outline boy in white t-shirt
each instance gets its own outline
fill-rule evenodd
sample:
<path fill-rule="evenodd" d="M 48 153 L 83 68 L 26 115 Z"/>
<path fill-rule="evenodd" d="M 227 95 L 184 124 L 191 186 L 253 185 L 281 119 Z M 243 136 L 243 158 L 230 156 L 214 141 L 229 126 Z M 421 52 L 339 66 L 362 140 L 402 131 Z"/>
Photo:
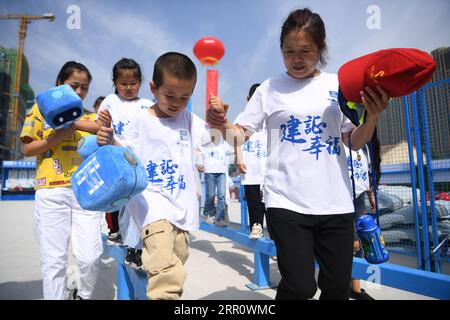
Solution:
<path fill-rule="evenodd" d="M 150 88 L 157 102 L 148 109 L 139 110 L 134 119 L 130 119 L 130 137 L 126 140 L 114 139 L 113 130 L 102 126 L 96 138 L 100 145 L 113 144 L 128 146 L 135 152 L 147 170 L 149 184 L 143 193 L 130 201 L 126 206 L 132 217 L 141 230 L 141 238 L 143 246 L 142 258 L 143 268 L 148 275 L 147 297 L 152 300 L 165 299 L 177 299 L 181 297 L 186 276 L 184 264 L 188 256 L 188 245 L 189 231 L 198 229 L 199 225 L 197 193 L 198 183 L 198 175 L 195 171 L 195 149 L 212 142 L 208 126 L 203 120 L 185 109 L 193 92 L 196 81 L 196 66 L 186 55 L 174 52 L 168 52 L 159 57 L 155 63 L 152 81 L 150 83 Z"/>

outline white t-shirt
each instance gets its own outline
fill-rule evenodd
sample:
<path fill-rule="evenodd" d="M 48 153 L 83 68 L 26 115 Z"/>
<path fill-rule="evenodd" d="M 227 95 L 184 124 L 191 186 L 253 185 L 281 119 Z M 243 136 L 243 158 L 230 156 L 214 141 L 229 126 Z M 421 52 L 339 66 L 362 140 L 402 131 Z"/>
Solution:
<path fill-rule="evenodd" d="M 361 149 L 357 151 L 352 151 L 353 172 L 354 176 L 356 197 L 357 197 L 364 192 L 370 189 L 369 167 L 369 163 L 367 154 Z M 349 156 L 350 149 L 346 146 L 344 146 L 347 157 L 347 160 L 349 176 L 351 178 L 351 170 L 350 154 Z"/>
<path fill-rule="evenodd" d="M 197 116 L 186 110 L 175 117 L 165 118 L 159 118 L 152 115 L 146 110 L 139 110 L 129 126 L 130 132 L 130 139 L 120 141 L 123 145 L 131 147 L 146 169 L 149 183 L 146 190 L 127 204 L 127 208 L 139 228 L 158 220 L 165 219 L 169 221 L 180 229 L 189 231 L 198 229 L 199 223 L 199 205 L 197 195 L 200 184 L 198 180 L 198 173 L 195 167 L 195 148 L 211 143 L 209 129 L 206 123 Z"/>
<path fill-rule="evenodd" d="M 204 167 L 204 173 L 224 173 L 228 172 L 228 160 L 227 151 L 229 148 L 228 143 L 221 139 L 220 143 L 216 145 L 212 144 L 207 147 L 201 147 L 200 149 L 202 157 L 202 163 Z"/>
<path fill-rule="evenodd" d="M 241 173 L 240 176 L 242 185 L 262 185 L 264 181 L 264 177 L 266 169 L 267 159 L 267 128 L 264 126 L 263 130 L 254 133 L 241 147 L 243 159 L 243 163 L 245 164 L 247 169 L 245 174 Z"/>
<path fill-rule="evenodd" d="M 120 139 L 128 139 L 128 134 L 131 121 L 135 118 L 136 112 L 142 109 L 147 109 L 155 103 L 147 99 L 143 98 L 139 98 L 132 100 L 128 100 L 124 99 L 117 94 L 110 94 L 103 100 L 99 108 L 98 113 L 102 110 L 107 109 L 111 116 L 112 120 L 111 124 L 114 130 L 115 138 Z M 95 118 L 98 119 L 98 116 Z"/>
<path fill-rule="evenodd" d="M 348 174 L 346 157 L 340 133 L 350 132 L 355 126 L 341 113 L 337 100 L 338 83 L 337 76 L 323 72 L 316 77 L 300 80 L 292 78 L 286 73 L 266 81 L 259 86 L 244 110 L 237 118 L 235 122 L 253 132 L 261 130 L 265 120 L 268 131 L 268 161 L 264 184 L 265 203 L 267 208 L 282 208 L 305 214 L 321 215 L 350 213 L 354 211 Z"/>

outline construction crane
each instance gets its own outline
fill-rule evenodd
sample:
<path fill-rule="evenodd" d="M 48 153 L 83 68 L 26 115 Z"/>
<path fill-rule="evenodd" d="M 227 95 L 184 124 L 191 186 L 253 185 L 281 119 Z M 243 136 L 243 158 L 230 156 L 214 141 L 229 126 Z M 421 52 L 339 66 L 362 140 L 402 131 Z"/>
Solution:
<path fill-rule="evenodd" d="M 20 87 L 22 68 L 22 64 L 24 44 L 25 39 L 27 30 L 27 24 L 34 20 L 41 20 L 46 19 L 51 21 L 55 21 L 55 15 L 52 13 L 46 13 L 39 16 L 34 15 L 20 14 L 4 14 L 0 15 L 0 19 L 9 19 L 20 20 L 19 33 L 19 45 L 17 55 L 17 60 L 15 72 L 15 78 L 12 97 L 12 116 L 10 129 L 12 134 L 11 141 L 11 146 L 12 152 L 16 153 L 16 142 L 18 138 L 17 125 L 18 112 L 20 91 Z"/>

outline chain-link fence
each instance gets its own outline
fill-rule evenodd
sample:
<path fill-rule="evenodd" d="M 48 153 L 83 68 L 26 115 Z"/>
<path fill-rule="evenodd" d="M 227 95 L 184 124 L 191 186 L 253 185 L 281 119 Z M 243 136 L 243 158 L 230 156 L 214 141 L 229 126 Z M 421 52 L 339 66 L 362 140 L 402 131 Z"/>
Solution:
<path fill-rule="evenodd" d="M 418 268 L 430 271 L 441 272 L 441 264 L 450 262 L 449 236 L 450 228 L 450 79 L 428 84 L 409 96 L 394 100 L 380 122 L 379 129 L 382 144 L 381 151 L 382 164 L 380 186 L 378 192 L 378 205 L 380 216 L 380 225 L 387 248 L 392 252 L 400 253 L 417 257 Z"/>

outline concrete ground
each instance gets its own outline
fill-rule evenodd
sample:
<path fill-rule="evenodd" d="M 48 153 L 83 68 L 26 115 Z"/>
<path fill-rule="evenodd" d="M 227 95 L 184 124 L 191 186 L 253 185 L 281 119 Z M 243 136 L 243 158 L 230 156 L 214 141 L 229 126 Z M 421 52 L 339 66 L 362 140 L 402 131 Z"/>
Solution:
<path fill-rule="evenodd" d="M 275 289 L 252 291 L 245 286 L 251 282 L 253 274 L 253 253 L 228 239 L 202 231 L 192 232 L 190 248 L 190 256 L 186 264 L 188 277 L 185 284 L 183 300 L 273 300 L 276 293 Z M 39 262 L 39 249 L 33 233 L 33 201 L 0 201 L 0 300 L 14 299 L 21 300 L 37 300 L 42 299 L 42 283 Z M 103 255 L 101 259 L 101 270 L 94 294 L 93 299 L 98 300 L 109 300 L 116 299 L 116 262 L 111 258 Z M 433 299 L 428 297 L 384 286 L 373 287 L 372 283 L 363 282 L 362 286 L 376 299 L 395 300 L 414 300 Z M 240 211 L 239 203 L 233 201 L 229 206 L 230 221 L 240 223 Z M 275 284 L 279 282 L 280 278 L 276 261 L 270 259 L 270 271 L 271 281 Z M 74 270 L 74 259 L 69 258 L 69 273 Z M 103 231 L 106 232 L 106 223 L 104 219 Z M 319 297 L 319 290 L 314 298 Z"/>

